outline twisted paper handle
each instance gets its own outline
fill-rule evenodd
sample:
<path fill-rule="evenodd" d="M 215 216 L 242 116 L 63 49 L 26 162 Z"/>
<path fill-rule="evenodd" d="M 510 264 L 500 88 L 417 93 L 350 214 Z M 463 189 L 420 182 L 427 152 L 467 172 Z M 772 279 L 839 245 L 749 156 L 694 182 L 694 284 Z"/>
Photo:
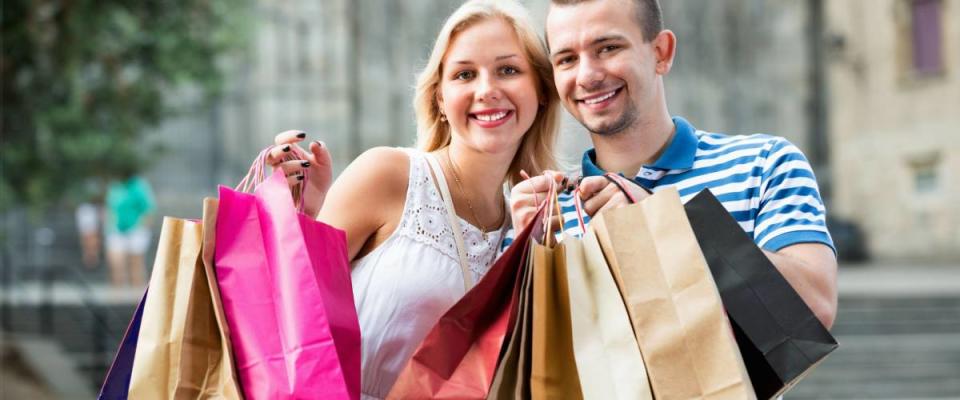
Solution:
<path fill-rule="evenodd" d="M 267 176 L 264 170 L 268 166 L 266 162 L 270 152 L 276 146 L 272 145 L 262 150 L 254 160 L 245 176 L 234 189 L 240 192 L 249 193 L 254 191 L 266 180 Z M 303 196 L 308 180 L 308 175 L 304 174 L 304 179 L 297 185 L 291 189 L 294 202 L 300 212 L 302 212 L 304 207 Z M 283 161 L 302 160 L 300 156 L 294 152 L 289 152 L 283 159 Z"/>

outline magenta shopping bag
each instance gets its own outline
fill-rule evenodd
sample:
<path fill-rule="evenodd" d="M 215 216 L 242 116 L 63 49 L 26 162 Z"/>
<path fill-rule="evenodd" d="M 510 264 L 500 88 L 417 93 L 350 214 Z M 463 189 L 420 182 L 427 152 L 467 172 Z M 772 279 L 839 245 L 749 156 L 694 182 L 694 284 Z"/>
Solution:
<path fill-rule="evenodd" d="M 358 399 L 360 390 L 360 333 L 351 285 L 344 232 L 317 221 L 299 212 L 282 171 L 278 170 L 259 185 L 252 195 L 221 186 L 219 192 L 219 209 L 216 230 L 215 268 L 236 358 L 239 379 L 246 399 Z M 262 179 L 262 155 L 255 166 Z"/>

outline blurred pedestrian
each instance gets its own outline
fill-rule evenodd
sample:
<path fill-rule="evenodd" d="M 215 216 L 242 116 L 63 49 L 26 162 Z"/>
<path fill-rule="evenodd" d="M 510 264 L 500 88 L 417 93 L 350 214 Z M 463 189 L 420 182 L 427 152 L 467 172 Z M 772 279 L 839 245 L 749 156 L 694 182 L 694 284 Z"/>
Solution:
<path fill-rule="evenodd" d="M 100 195 L 78 205 L 75 211 L 75 216 L 81 248 L 83 265 L 88 269 L 94 269 L 100 262 L 101 231 L 103 196 L 101 193 Z"/>
<path fill-rule="evenodd" d="M 105 228 L 107 259 L 110 269 L 111 281 L 114 286 L 129 285 L 135 287 L 144 287 L 146 269 L 144 259 L 151 238 L 150 219 L 155 207 L 152 191 L 147 181 L 138 175 L 130 168 L 120 172 L 120 179 L 110 183 L 106 194 L 106 221 Z"/>

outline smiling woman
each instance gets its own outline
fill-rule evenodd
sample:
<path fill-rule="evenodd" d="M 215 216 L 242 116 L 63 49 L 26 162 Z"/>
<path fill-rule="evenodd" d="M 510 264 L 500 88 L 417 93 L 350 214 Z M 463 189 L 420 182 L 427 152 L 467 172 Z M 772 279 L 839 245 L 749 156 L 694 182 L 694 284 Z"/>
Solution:
<path fill-rule="evenodd" d="M 310 143 L 309 152 L 298 147 L 307 134 L 293 130 L 277 136 L 270 163 L 286 172 L 293 188 L 306 181 L 305 209 L 327 223 L 346 231 L 353 287 L 362 336 L 362 398 L 385 398 L 414 350 L 441 315 L 485 275 L 501 247 L 501 241 L 510 225 L 503 185 L 522 181 L 521 170 L 534 175 L 554 167 L 554 144 L 557 134 L 558 99 L 553 89 L 550 64 L 545 49 L 522 6 L 512 0 L 473 0 L 467 2 L 452 14 L 442 28 L 428 62 L 418 79 L 415 104 L 419 133 L 419 149 L 374 148 L 359 156 L 331 186 L 329 151 L 319 142 Z M 308 162 L 283 160 L 293 152 Z"/>

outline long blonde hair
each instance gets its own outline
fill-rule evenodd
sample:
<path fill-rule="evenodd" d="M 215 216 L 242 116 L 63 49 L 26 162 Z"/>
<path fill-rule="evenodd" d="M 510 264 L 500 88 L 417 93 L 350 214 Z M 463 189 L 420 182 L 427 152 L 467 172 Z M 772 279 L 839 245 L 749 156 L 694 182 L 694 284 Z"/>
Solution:
<path fill-rule="evenodd" d="M 438 36 L 427 64 L 418 76 L 414 104 L 418 130 L 418 147 L 425 151 L 434 151 L 449 146 L 451 138 L 451 127 L 446 121 L 442 121 L 438 100 L 442 68 L 442 60 L 447 51 L 452 37 L 478 22 L 493 18 L 500 18 L 513 27 L 525 54 L 537 76 L 536 83 L 540 108 L 531 127 L 525 134 L 507 173 L 507 179 L 510 184 L 515 184 L 523 180 L 519 171 L 524 170 L 532 176 L 538 174 L 547 169 L 555 169 L 557 164 L 554 151 L 559 125 L 558 115 L 559 105 L 558 96 L 554 87 L 552 71 L 545 45 L 535 31 L 526 10 L 516 0 L 470 0 L 457 9 L 446 21 Z"/>

